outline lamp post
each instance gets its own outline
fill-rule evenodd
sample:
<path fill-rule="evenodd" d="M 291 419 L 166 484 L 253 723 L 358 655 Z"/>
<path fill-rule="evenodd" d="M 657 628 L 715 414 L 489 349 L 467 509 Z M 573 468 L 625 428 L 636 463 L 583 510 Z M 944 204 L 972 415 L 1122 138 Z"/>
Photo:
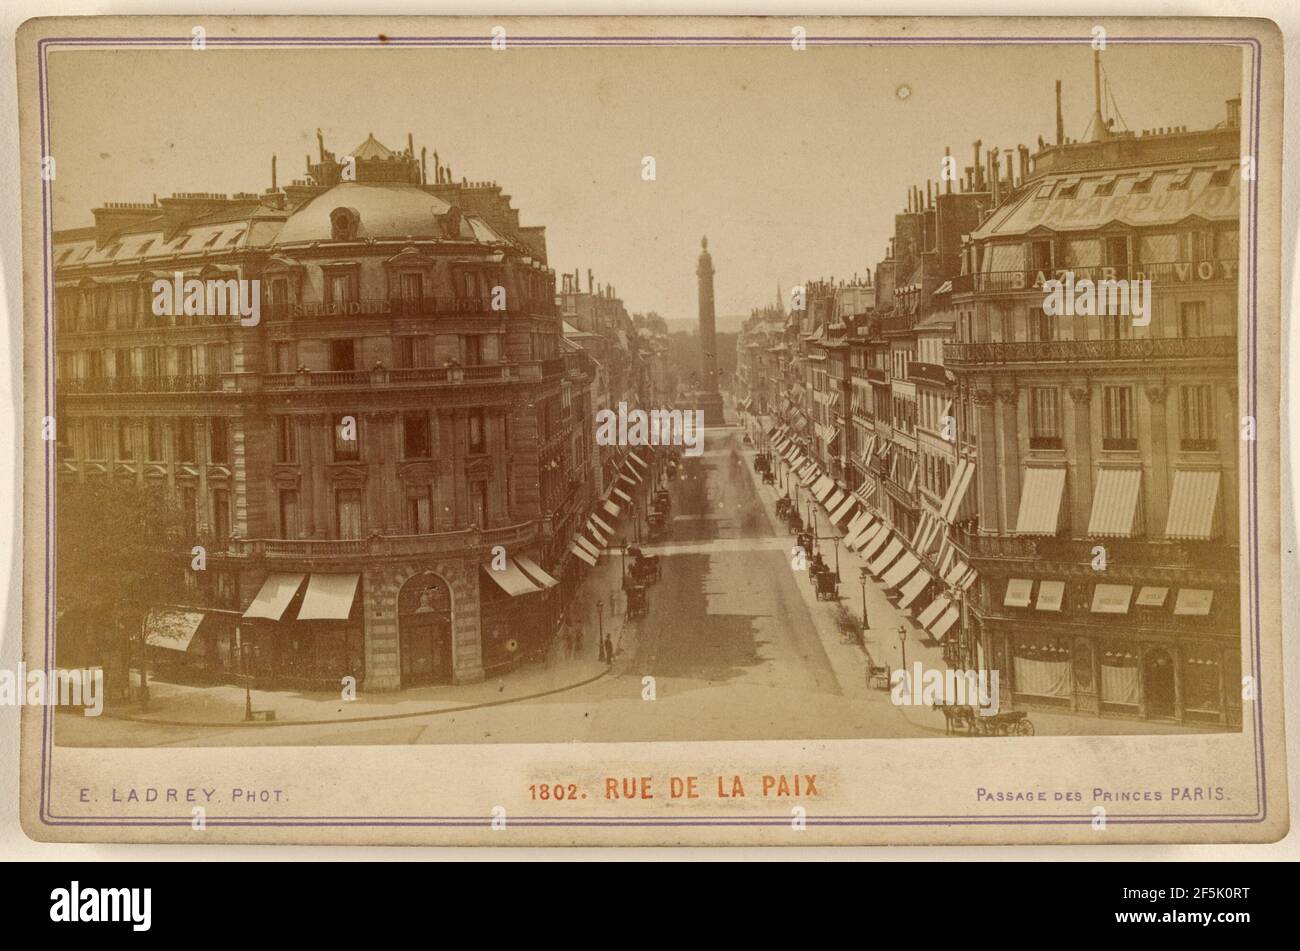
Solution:
<path fill-rule="evenodd" d="M 902 667 L 905 672 L 907 668 L 906 659 L 906 630 L 904 626 L 900 625 L 898 629 L 898 633 L 901 651 L 902 651 Z"/>
<path fill-rule="evenodd" d="M 869 621 L 867 609 L 866 594 L 867 581 L 869 572 L 867 568 L 864 566 L 860 568 L 860 577 L 862 600 L 862 640 L 865 646 L 866 633 L 869 631 Z"/>
<path fill-rule="evenodd" d="M 621 583 L 620 587 L 626 588 L 626 556 L 627 544 L 626 537 L 620 540 L 620 556 L 621 578 Z"/>
<path fill-rule="evenodd" d="M 598 598 L 596 605 L 598 616 L 598 634 L 599 654 L 601 659 L 605 659 L 605 653 L 603 631 L 603 601 Z"/>

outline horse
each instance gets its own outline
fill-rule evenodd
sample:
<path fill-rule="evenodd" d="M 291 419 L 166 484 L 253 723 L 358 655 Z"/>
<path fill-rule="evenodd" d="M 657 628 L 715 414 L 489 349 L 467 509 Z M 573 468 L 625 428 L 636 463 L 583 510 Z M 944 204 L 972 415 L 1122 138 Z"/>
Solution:
<path fill-rule="evenodd" d="M 969 734 L 974 732 L 976 715 L 974 707 L 970 705 L 952 705 L 933 702 L 930 707 L 942 713 L 945 719 L 945 735 L 953 735 L 962 731 Z"/>

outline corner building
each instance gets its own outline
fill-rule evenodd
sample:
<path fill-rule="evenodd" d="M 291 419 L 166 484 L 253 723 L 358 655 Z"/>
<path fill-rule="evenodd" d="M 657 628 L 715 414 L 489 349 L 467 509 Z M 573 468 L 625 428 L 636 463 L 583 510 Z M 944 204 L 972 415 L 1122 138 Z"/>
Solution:
<path fill-rule="evenodd" d="M 459 181 L 427 150 L 390 150 L 371 136 L 346 158 L 320 147 L 303 180 L 272 187 L 260 195 L 181 194 L 144 204 L 110 204 L 95 210 L 96 225 L 55 234 L 59 480 L 122 479 L 177 495 L 193 538 L 208 549 L 208 570 L 187 573 L 188 605 L 159 605 L 159 614 L 182 628 L 185 660 L 208 675 L 250 674 L 262 686 L 333 690 L 349 674 L 371 691 L 475 680 L 515 665 L 549 638 L 560 607 L 557 579 L 571 539 L 560 536 L 586 498 L 586 487 L 570 478 L 575 418 L 564 356 L 543 228 L 524 226 L 499 185 Z M 151 285 L 178 272 L 187 278 L 260 280 L 262 320 L 247 328 L 228 316 L 153 316 Z M 486 568 L 501 548 L 507 559 L 504 572 Z"/>

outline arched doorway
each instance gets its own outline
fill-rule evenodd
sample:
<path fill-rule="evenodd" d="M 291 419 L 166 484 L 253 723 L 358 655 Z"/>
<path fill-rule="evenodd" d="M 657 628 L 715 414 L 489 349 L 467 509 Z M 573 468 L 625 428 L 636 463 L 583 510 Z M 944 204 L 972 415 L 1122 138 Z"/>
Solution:
<path fill-rule="evenodd" d="M 398 621 L 401 688 L 432 684 L 451 683 L 453 664 L 451 628 L 451 595 L 446 582 L 433 572 L 422 572 L 408 579 L 400 590 L 398 598 Z"/>
<path fill-rule="evenodd" d="M 1147 652 L 1144 659 L 1143 678 L 1144 697 L 1147 717 L 1172 717 L 1175 713 L 1174 665 L 1171 657 L 1165 649 L 1156 649 Z"/>

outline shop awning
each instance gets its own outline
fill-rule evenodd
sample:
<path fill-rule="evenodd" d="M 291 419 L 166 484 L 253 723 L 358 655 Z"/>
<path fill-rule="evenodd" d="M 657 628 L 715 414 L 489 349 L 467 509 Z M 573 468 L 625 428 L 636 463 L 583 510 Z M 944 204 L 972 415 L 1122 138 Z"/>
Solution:
<path fill-rule="evenodd" d="M 1087 535 L 1094 537 L 1131 537 L 1135 529 L 1141 481 L 1141 469 L 1100 469 L 1095 487 Z"/>
<path fill-rule="evenodd" d="M 865 542 L 859 553 L 864 560 L 870 561 L 876 554 L 882 550 L 892 537 L 892 532 L 882 523 L 875 527 L 879 530 Z M 878 572 L 871 572 L 877 575 Z"/>
<path fill-rule="evenodd" d="M 204 612 L 169 608 L 157 608 L 149 610 L 145 622 L 145 641 L 148 646 L 157 647 L 183 652 L 187 651 L 195 634 L 205 617 Z"/>
<path fill-rule="evenodd" d="M 590 540 L 582 536 L 575 536 L 575 543 L 585 551 L 594 557 L 598 557 L 600 553 L 600 549 L 595 546 Z"/>
<path fill-rule="evenodd" d="M 1213 591 L 1208 589 L 1181 588 L 1178 592 L 1174 611 L 1174 615 L 1195 616 L 1204 616 L 1209 614 L 1212 605 Z"/>
<path fill-rule="evenodd" d="M 1163 607 L 1167 598 L 1169 588 L 1162 586 L 1143 586 L 1139 591 L 1135 604 L 1142 607 Z"/>
<path fill-rule="evenodd" d="M 626 463 L 620 479 L 634 486 L 643 481 L 643 475 L 633 464 Z"/>
<path fill-rule="evenodd" d="M 871 540 L 881 531 L 883 526 L 879 523 L 868 519 L 861 524 L 857 532 L 849 534 L 846 539 L 846 545 L 856 551 L 862 551 Z"/>
<path fill-rule="evenodd" d="M 1032 579 L 1009 578 L 1007 584 L 1003 605 L 1007 607 L 1015 607 L 1022 608 L 1030 606 L 1032 590 Z"/>
<path fill-rule="evenodd" d="M 944 523 L 938 516 L 928 513 L 929 518 L 927 529 L 920 539 L 919 545 L 917 549 L 918 553 L 925 556 L 932 550 L 944 527 Z"/>
<path fill-rule="evenodd" d="M 568 550 L 573 554 L 589 565 L 594 567 L 597 563 L 597 558 L 581 546 L 575 541 Z"/>
<path fill-rule="evenodd" d="M 961 507 L 963 501 L 975 473 L 975 463 L 967 458 L 960 458 L 939 511 L 939 517 L 948 522 L 953 521 Z"/>
<path fill-rule="evenodd" d="M 959 618 L 960 612 L 958 608 L 954 606 L 949 608 L 930 629 L 930 632 L 936 640 L 942 641 L 947 632 L 957 620 Z"/>
<path fill-rule="evenodd" d="M 602 506 L 603 510 L 616 518 L 620 513 L 620 506 L 612 500 L 606 500 Z"/>
<path fill-rule="evenodd" d="M 803 475 L 799 476 L 800 482 L 807 487 L 817 481 L 820 476 L 820 470 L 816 465 L 810 463 Z"/>
<path fill-rule="evenodd" d="M 1065 582 L 1058 580 L 1044 580 L 1039 583 L 1038 597 L 1035 606 L 1037 610 L 1059 612 L 1062 608 L 1065 586 Z"/>
<path fill-rule="evenodd" d="M 904 551 L 901 555 L 885 573 L 881 579 L 887 590 L 891 590 L 899 586 L 918 567 L 919 561 L 912 552 Z"/>
<path fill-rule="evenodd" d="M 1066 472 L 1064 468 L 1025 468 L 1015 534 L 1051 536 L 1058 533 L 1062 497 L 1065 484 Z"/>
<path fill-rule="evenodd" d="M 960 584 L 965 578 L 968 572 L 971 570 L 967 563 L 955 555 L 954 549 L 954 558 L 947 572 L 943 575 L 944 579 L 948 584 L 956 586 Z"/>
<path fill-rule="evenodd" d="M 815 483 L 812 490 L 815 498 L 820 502 L 829 496 L 834 489 L 834 483 L 829 477 L 822 475 Z"/>
<path fill-rule="evenodd" d="M 1091 606 L 1091 613 L 1108 613 L 1123 614 L 1128 612 L 1132 591 L 1132 585 L 1097 584 L 1094 589 L 1094 595 Z"/>
<path fill-rule="evenodd" d="M 280 620 L 285 610 L 305 578 L 305 574 L 270 573 L 252 602 L 243 614 L 244 618 L 258 618 L 276 621 Z"/>
<path fill-rule="evenodd" d="M 865 504 L 869 505 L 876 493 L 877 489 L 877 485 L 875 480 L 870 478 L 862 484 L 857 491 L 858 498 Z"/>
<path fill-rule="evenodd" d="M 903 544 L 900 538 L 892 538 L 867 568 L 873 576 L 879 577 L 884 570 L 896 559 L 903 549 Z"/>
<path fill-rule="evenodd" d="M 648 464 L 642 457 L 638 456 L 635 452 L 629 451 L 628 458 L 642 468 L 643 470 L 648 468 Z"/>
<path fill-rule="evenodd" d="M 916 571 L 903 585 L 900 591 L 900 599 L 897 607 L 904 608 L 909 607 L 912 603 L 932 580 L 932 576 L 925 569 L 921 568 Z"/>
<path fill-rule="evenodd" d="M 612 527 L 597 515 L 593 513 L 589 518 L 589 524 L 593 524 L 600 529 L 607 535 L 612 535 L 614 531 Z"/>
<path fill-rule="evenodd" d="M 585 530 L 591 537 L 599 547 L 605 547 L 608 543 L 608 538 L 593 525 L 588 524 Z"/>
<path fill-rule="evenodd" d="M 859 532 L 865 527 L 871 523 L 872 517 L 867 511 L 859 511 L 850 521 L 847 530 L 849 536 L 851 537 Z"/>
<path fill-rule="evenodd" d="M 358 573 L 343 573 L 337 574 L 311 573 L 302 604 L 298 612 L 298 620 L 346 620 L 350 615 L 360 577 Z"/>
<path fill-rule="evenodd" d="M 611 495 L 625 503 L 632 503 L 632 497 L 616 486 L 612 491 Z"/>
<path fill-rule="evenodd" d="M 835 488 L 827 499 L 822 502 L 828 513 L 833 513 L 843 502 L 846 497 L 844 492 Z M 830 520 L 835 521 L 833 514 Z"/>
<path fill-rule="evenodd" d="M 520 555 L 516 560 L 520 567 L 531 579 L 546 588 L 552 588 L 559 584 L 558 580 L 545 571 L 542 567 L 528 556 Z"/>
<path fill-rule="evenodd" d="M 1217 535 L 1217 514 L 1221 474 L 1219 470 L 1199 471 L 1175 470 L 1165 533 L 1169 539 L 1208 540 Z"/>
<path fill-rule="evenodd" d="M 847 519 L 854 509 L 855 501 L 851 496 L 845 495 L 837 508 L 835 508 L 831 515 L 832 522 L 838 525 L 843 526 L 845 519 Z"/>
<path fill-rule="evenodd" d="M 923 628 L 929 630 L 930 626 L 940 617 L 943 612 L 951 603 L 951 598 L 945 594 L 941 594 L 932 601 L 920 614 L 917 618 L 917 623 Z"/>
<path fill-rule="evenodd" d="M 504 569 L 498 570 L 489 563 L 482 564 L 482 570 L 504 591 L 512 597 L 527 594 L 535 593 L 541 590 L 520 568 L 513 559 L 506 558 Z"/>

